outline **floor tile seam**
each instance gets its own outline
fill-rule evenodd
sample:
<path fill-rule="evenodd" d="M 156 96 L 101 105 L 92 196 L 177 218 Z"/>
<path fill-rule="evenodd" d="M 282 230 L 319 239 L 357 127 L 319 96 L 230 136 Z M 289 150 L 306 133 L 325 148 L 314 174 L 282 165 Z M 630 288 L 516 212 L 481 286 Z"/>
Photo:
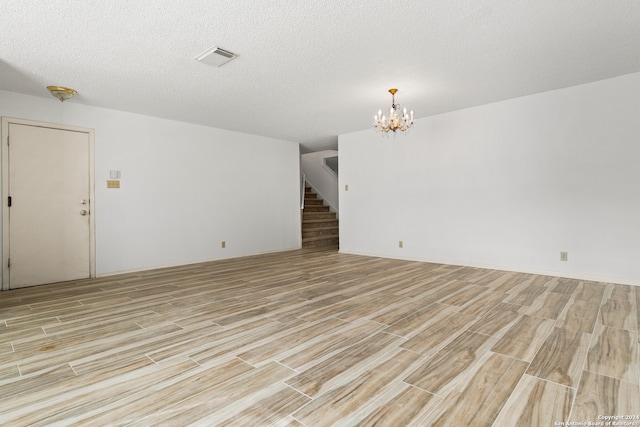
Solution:
<path fill-rule="evenodd" d="M 523 372 L 522 376 L 527 375 L 538 378 L 541 378 L 534 375 L 529 374 L 527 373 L 532 363 L 522 359 L 505 354 L 500 353 L 490 350 L 486 353 L 491 353 L 491 354 L 499 356 L 508 358 L 518 362 L 522 362 L 526 364 L 527 365 Z M 533 356 L 532 360 L 535 358 Z"/>
<path fill-rule="evenodd" d="M 603 319 L 599 316 L 596 320 L 595 324 L 598 325 L 602 326 L 606 328 L 617 329 L 634 333 L 640 333 L 640 331 L 636 329 L 631 329 L 614 325 L 608 324 L 602 322 Z M 638 316 L 633 316 L 634 320 L 636 320 L 636 325 L 639 321 L 635 318 Z M 595 325 L 594 328 L 595 330 Z"/>
<path fill-rule="evenodd" d="M 503 337 L 489 334 L 485 334 L 481 332 L 473 331 L 468 329 L 462 332 L 468 332 L 474 334 L 475 334 L 486 337 L 485 343 L 486 343 L 490 342 L 492 338 L 496 340 L 495 341 L 491 347 L 491 348 L 486 351 L 492 351 L 491 349 L 497 345 Z"/>
<path fill-rule="evenodd" d="M 352 337 L 348 337 L 336 342 L 332 342 L 331 346 L 340 343 L 338 347 L 315 359 L 299 366 L 303 366 L 311 364 L 316 365 L 354 346 L 355 346 L 372 337 L 381 331 L 379 328 L 368 333 L 362 333 Z M 326 333 L 324 333 L 306 342 L 294 346 L 274 356 L 274 361 L 277 356 L 279 362 L 288 367 L 288 366 L 279 360 L 281 358 L 288 358 L 296 354 L 296 349 L 301 346 L 306 347 L 300 350 L 303 351 L 310 347 L 321 343 L 327 339 Z M 349 345 L 342 345 L 342 343 L 353 338 L 360 338 Z M 346 332 L 342 328 L 331 333 L 331 335 Z M 289 367 L 291 369 L 296 370 L 295 368 Z"/>
<path fill-rule="evenodd" d="M 510 398 L 514 396 L 513 392 L 518 389 L 518 386 L 524 381 L 524 377 L 529 374 L 526 373 L 529 367 L 530 363 L 528 363 L 526 368 L 523 372 L 511 391 L 509 395 L 503 403 L 502 407 L 501 407 L 492 423 L 492 427 L 500 427 L 494 424 L 500 419 L 502 412 L 507 410 L 507 403 L 512 399 Z M 518 360 L 522 360 L 520 359 L 514 358 L 510 356 L 504 355 L 503 356 L 513 359 Z M 533 377 L 536 378 L 538 377 Z"/>
<path fill-rule="evenodd" d="M 109 387 L 114 386 L 121 385 L 127 382 L 129 380 L 116 380 L 116 378 L 109 378 L 107 379 L 99 380 L 70 389 L 67 389 L 61 393 L 56 395 L 46 397 L 48 406 L 54 405 L 58 402 L 68 401 L 74 397 L 81 396 L 89 392 L 95 392 L 105 385 Z M 127 397 L 134 397 L 141 393 L 144 389 L 140 389 L 133 392 Z M 121 400 L 117 400 L 110 403 L 109 406 L 113 406 Z M 69 363 L 69 366 L 74 373 L 79 378 L 72 366 Z M 76 418 L 83 418 L 79 414 Z M 104 408 L 101 408 L 101 413 Z M 92 411 L 96 413 L 96 410 Z M 67 422 L 69 421 L 65 418 Z"/>
<path fill-rule="evenodd" d="M 304 427 L 314 427 L 307 424 L 306 424 L 299 419 L 294 416 L 292 412 L 290 415 L 289 413 L 289 418 L 297 422 Z M 301 409 L 307 406 L 309 404 L 306 404 L 296 410 L 296 411 Z M 275 426 L 276 424 L 277 423 L 273 423 L 272 426 Z"/>
<path fill-rule="evenodd" d="M 142 356 L 150 360 L 154 365 L 159 366 L 166 366 L 177 361 L 181 359 L 186 359 L 192 361 L 198 365 L 203 366 L 190 356 L 191 355 L 180 353 L 182 354 L 176 354 L 161 360 L 155 360 L 149 353 L 145 352 L 138 356 L 138 357 Z M 100 360 L 99 358 L 95 360 Z"/>
<path fill-rule="evenodd" d="M 295 409 L 297 411 L 305 407 L 309 404 L 313 402 L 318 396 L 314 397 L 309 395 L 289 384 L 284 380 L 280 381 L 287 387 L 303 396 L 304 396 L 310 399 L 308 403 L 299 408 Z M 295 375 L 290 378 L 287 379 L 287 380 L 292 378 L 296 376 Z M 287 366 L 283 365 L 281 366 L 283 366 Z"/>
<path fill-rule="evenodd" d="M 100 313 L 96 313 L 96 316 L 90 317 L 83 317 L 85 316 L 69 319 L 59 318 L 60 314 L 55 317 L 59 319 L 60 324 L 55 326 L 65 325 L 70 327 L 71 331 L 72 330 L 84 327 L 89 327 L 88 324 L 92 322 L 100 324 L 102 319 L 106 316 L 110 318 L 115 315 L 123 315 L 107 323 L 120 323 L 121 321 L 134 319 L 143 315 L 144 314 L 153 312 L 154 310 L 148 307 L 133 307 L 128 310 L 124 310 L 124 309 L 105 314 L 105 310 L 111 309 L 110 305 L 109 307 L 100 308 Z"/>
<path fill-rule="evenodd" d="M 576 395 L 579 388 L 580 382 L 583 370 L 581 373 L 579 380 L 577 382 L 578 386 L 573 387 L 568 385 L 555 382 L 550 380 L 546 378 L 536 376 L 529 373 L 524 372 L 523 376 L 529 376 L 538 380 L 540 380 L 553 385 L 573 390 Z"/>
<path fill-rule="evenodd" d="M 22 314 L 18 316 L 7 317 L 2 320 L 7 328 L 28 324 L 31 322 L 37 322 L 43 320 L 54 318 L 56 318 L 60 315 L 57 313 L 59 309 L 44 313 L 36 313 Z M 21 323 L 20 320 L 25 320 Z"/>
<path fill-rule="evenodd" d="M 585 356 L 584 367 L 581 372 L 590 372 L 593 374 L 600 375 L 604 377 L 610 378 L 627 383 L 640 385 L 640 363 L 636 364 L 637 368 L 636 369 L 636 378 L 635 382 L 628 379 L 615 377 L 607 374 L 603 374 L 602 372 L 597 372 L 589 368 L 588 364 L 589 358 L 589 350 Z M 640 353 L 640 344 L 636 344 L 636 347 Z M 627 365 L 627 369 L 625 369 L 625 373 L 629 371 L 629 365 Z M 588 348 L 591 349 L 591 347 Z"/>
<path fill-rule="evenodd" d="M 435 303 L 431 303 L 426 306 L 415 311 L 404 316 L 392 323 L 387 325 L 387 327 L 390 327 L 412 316 L 415 316 L 420 313 L 428 309 L 430 306 L 434 304 Z"/>
<path fill-rule="evenodd" d="M 628 332 L 635 335 L 639 335 L 640 331 L 636 330 L 629 329 L 627 328 L 615 326 L 610 325 L 596 322 L 594 326 L 594 332 L 595 330 L 595 326 L 600 326 L 604 328 L 606 328 L 624 331 Z"/>
<path fill-rule="evenodd" d="M 121 331 L 116 335 L 93 339 L 77 344 L 73 345 L 73 350 L 90 348 L 94 346 L 99 346 L 106 341 L 116 341 L 119 346 L 121 345 L 122 340 L 129 341 L 141 335 L 145 338 L 141 341 L 135 341 L 118 348 L 119 351 L 127 350 L 147 344 L 148 341 L 155 341 L 164 339 L 189 331 L 176 324 L 172 321 L 166 321 L 168 322 L 146 328 L 135 322 L 130 322 L 138 327 L 138 329 L 128 330 Z M 144 337 L 144 335 L 163 328 L 170 325 L 174 325 L 180 329 L 179 331 L 165 332 L 160 336 L 152 336 Z M 46 336 L 55 339 L 73 339 L 73 337 L 61 337 L 54 334 Z M 61 351 L 57 349 L 54 353 Z"/>
<path fill-rule="evenodd" d="M 579 328 L 569 327 L 568 327 L 564 325 L 557 326 L 555 323 L 553 329 L 561 329 L 574 332 L 585 333 L 591 335 L 593 335 L 595 331 L 596 325 L 597 327 L 597 322 L 594 322 L 593 327 L 592 325 L 591 331 L 585 331 Z M 606 325 L 602 325 L 600 326 L 604 326 Z"/>
<path fill-rule="evenodd" d="M 456 389 L 458 385 L 463 383 L 465 381 L 470 377 L 477 374 L 478 371 L 482 369 L 482 366 L 479 366 L 476 370 L 476 366 L 485 358 L 485 362 L 493 356 L 498 356 L 506 358 L 516 362 L 522 363 L 526 364 L 526 366 L 517 382 L 519 383 L 525 375 L 531 363 L 521 359 L 508 355 L 503 354 L 488 350 L 476 360 L 473 364 L 468 367 L 467 371 L 459 379 L 451 390 L 452 392 Z M 509 396 L 510 397 L 516 387 L 514 387 Z"/>
<path fill-rule="evenodd" d="M 187 395 L 181 399 L 161 408 L 161 411 L 165 411 L 179 405 L 188 400 L 197 398 L 199 396 L 214 389 L 219 389 L 214 393 L 218 394 L 228 385 L 234 381 L 237 377 L 233 377 L 207 388 L 204 388 L 196 393 Z M 128 424 L 138 423 L 149 417 L 154 416 L 157 412 L 143 415 L 127 423 Z M 167 385 L 169 388 L 172 384 L 182 380 L 177 378 L 172 378 Z M 144 390 L 140 390 L 128 397 L 134 397 L 140 394 L 144 397 Z M 206 368 L 194 361 L 202 372 L 213 368 Z M 248 372 L 239 374 L 242 376 Z"/>
<path fill-rule="evenodd" d="M 70 362 L 67 363 L 67 364 L 72 371 L 76 377 L 80 377 L 80 376 L 76 370 L 74 368 Z"/>
<path fill-rule="evenodd" d="M 355 421 L 362 421 L 376 412 L 378 408 L 382 407 L 388 404 L 403 393 L 406 389 L 411 388 L 419 389 L 396 377 L 392 381 L 385 383 L 379 387 L 375 395 L 365 401 L 364 404 L 358 406 L 355 411 L 349 414 L 350 418 Z M 359 387 L 367 388 L 368 383 L 379 379 L 374 376 L 366 380 Z M 431 392 L 427 394 L 433 395 Z"/>
<path fill-rule="evenodd" d="M 637 382 L 622 379 L 608 375 L 593 371 L 594 370 L 584 369 L 583 372 L 588 372 L 594 375 L 600 376 L 603 377 L 623 383 L 638 386 L 640 389 L 640 379 L 637 380 Z"/>
<path fill-rule="evenodd" d="M 239 358 L 238 354 L 241 354 L 257 348 L 265 341 L 271 342 L 274 339 L 282 338 L 287 331 L 285 330 L 270 336 L 263 337 L 256 341 L 248 342 L 238 347 L 231 346 L 232 348 L 224 351 L 224 353 L 214 357 L 213 359 L 207 357 L 207 360 L 213 360 L 223 358 L 229 355 Z M 193 358 L 193 355 L 213 348 L 207 344 L 203 344 L 195 348 L 189 350 L 188 358 Z M 224 339 L 224 344 L 232 343 L 239 337 L 232 336 Z M 240 335 L 243 337 L 250 334 L 255 331 L 245 331 Z"/>
<path fill-rule="evenodd" d="M 115 348 L 111 346 L 102 351 L 94 352 L 88 355 L 69 361 L 69 363 L 74 363 L 77 365 L 103 359 L 125 351 L 134 350 L 139 347 L 145 346 L 167 338 L 166 334 L 158 337 L 149 337 L 142 341 L 137 341 Z M 84 343 L 81 349 L 90 348 L 103 341 L 111 340 L 114 337 L 109 337 L 101 339 L 88 341 Z M 134 338 L 136 334 L 123 334 L 127 336 L 127 340 Z M 153 359 L 146 352 L 142 352 L 139 354 Z M 151 329 L 141 329 L 130 332 L 148 331 Z M 74 350 L 79 346 L 73 346 Z"/>
<path fill-rule="evenodd" d="M 457 387 L 461 382 L 469 373 L 468 371 L 463 377 L 457 379 L 451 387 L 448 387 L 448 392 L 445 394 L 435 393 L 416 385 L 410 383 L 406 381 L 406 378 L 401 380 L 405 385 L 412 387 L 436 397 L 440 398 L 441 400 L 440 404 L 443 404 L 447 397 L 453 393 L 456 393 Z"/>
<path fill-rule="evenodd" d="M 393 342 L 377 350 L 376 352 L 358 360 L 332 377 L 326 382 L 323 383 L 316 396 L 319 397 L 328 391 L 342 387 L 352 381 L 348 379 L 345 380 L 341 378 L 346 374 L 351 378 L 358 378 L 372 370 L 371 366 L 377 368 L 382 364 L 392 361 L 395 356 L 406 350 L 398 346 L 394 346 Z M 330 388 L 324 390 L 329 383 Z M 410 369 L 406 368 L 402 373 Z"/>
<path fill-rule="evenodd" d="M 565 328 L 556 326 L 558 320 L 554 320 L 554 326 L 550 328 L 548 333 L 535 353 L 532 357 L 530 364 L 534 361 L 549 338 L 558 330 L 563 330 L 576 333 L 581 335 L 585 334 L 589 335 L 589 342 L 587 348 L 587 353 L 584 358 L 583 363 L 583 368 L 586 363 L 588 352 L 592 342 L 594 334 L 580 331 L 580 330 Z"/>

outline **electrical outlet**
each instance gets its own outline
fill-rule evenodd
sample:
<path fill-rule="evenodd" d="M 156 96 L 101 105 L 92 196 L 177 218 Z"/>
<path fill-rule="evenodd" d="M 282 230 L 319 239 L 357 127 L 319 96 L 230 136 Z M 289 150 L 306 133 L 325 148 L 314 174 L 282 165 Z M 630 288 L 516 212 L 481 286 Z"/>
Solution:
<path fill-rule="evenodd" d="M 347 185 L 345 185 L 345 191 L 348 191 L 349 190 L 349 186 Z"/>
<path fill-rule="evenodd" d="M 398 244 L 398 246 L 399 248 L 403 248 L 403 241 L 400 240 Z"/>
<path fill-rule="evenodd" d="M 118 180 L 107 180 L 107 188 L 120 188 L 120 181 Z"/>
<path fill-rule="evenodd" d="M 568 252 L 560 252 L 560 260 L 563 261 L 568 261 Z"/>
<path fill-rule="evenodd" d="M 221 248 L 226 248 L 226 241 L 222 241 L 221 244 Z"/>

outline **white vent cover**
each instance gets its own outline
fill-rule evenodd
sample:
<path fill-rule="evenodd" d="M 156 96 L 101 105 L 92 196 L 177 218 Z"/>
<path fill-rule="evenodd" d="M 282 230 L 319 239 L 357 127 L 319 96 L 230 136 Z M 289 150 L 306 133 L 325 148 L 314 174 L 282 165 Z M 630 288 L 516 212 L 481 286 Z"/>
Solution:
<path fill-rule="evenodd" d="M 195 59 L 201 63 L 215 67 L 218 67 L 229 61 L 237 56 L 237 55 L 233 53 L 215 46 L 197 56 Z"/>

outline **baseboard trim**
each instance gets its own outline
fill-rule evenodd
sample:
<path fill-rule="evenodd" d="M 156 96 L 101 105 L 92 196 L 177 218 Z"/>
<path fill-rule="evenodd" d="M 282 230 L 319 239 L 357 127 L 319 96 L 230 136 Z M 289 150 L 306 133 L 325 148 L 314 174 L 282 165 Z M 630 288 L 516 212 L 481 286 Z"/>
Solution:
<path fill-rule="evenodd" d="M 610 283 L 635 286 L 640 286 L 640 280 L 587 275 L 532 269 L 520 267 L 510 267 L 482 264 L 462 264 L 454 262 L 449 262 L 440 260 L 406 257 L 396 257 L 388 255 L 384 255 L 350 251 L 345 251 L 340 248 L 339 253 L 346 254 L 382 258 L 403 260 L 438 264 L 487 269 L 502 271 L 540 275 L 574 279 L 598 282 Z"/>
<path fill-rule="evenodd" d="M 126 270 L 96 274 L 96 278 L 100 278 L 114 276 L 124 274 L 144 272 L 160 269 L 177 267 L 186 266 L 203 263 L 219 261 L 231 259 L 249 257 L 289 251 L 300 250 L 301 246 L 296 247 L 281 249 L 270 251 L 266 251 L 247 254 L 216 258 L 193 261 L 183 263 L 167 264 L 137 269 Z"/>

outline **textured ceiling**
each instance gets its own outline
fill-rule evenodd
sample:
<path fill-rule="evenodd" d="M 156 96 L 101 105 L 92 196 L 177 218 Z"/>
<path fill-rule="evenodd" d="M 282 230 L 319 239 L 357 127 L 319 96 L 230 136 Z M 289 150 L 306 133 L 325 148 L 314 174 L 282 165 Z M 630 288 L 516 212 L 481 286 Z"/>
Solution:
<path fill-rule="evenodd" d="M 80 93 L 70 101 L 300 142 L 304 152 L 337 147 L 337 135 L 368 128 L 377 109 L 390 107 L 389 87 L 399 87 L 397 102 L 414 109 L 418 118 L 463 108 L 640 71 L 640 0 L 376 0 L 362 1 L 328 0 L 319 1 L 285 0 L 258 1 L 164 0 L 147 1 L 131 0 L 2 0 L 0 7 L 0 89 L 47 97 L 46 85 L 70 86 Z M 215 45 L 238 54 L 238 58 L 216 69 L 193 60 L 197 55 Z"/>

